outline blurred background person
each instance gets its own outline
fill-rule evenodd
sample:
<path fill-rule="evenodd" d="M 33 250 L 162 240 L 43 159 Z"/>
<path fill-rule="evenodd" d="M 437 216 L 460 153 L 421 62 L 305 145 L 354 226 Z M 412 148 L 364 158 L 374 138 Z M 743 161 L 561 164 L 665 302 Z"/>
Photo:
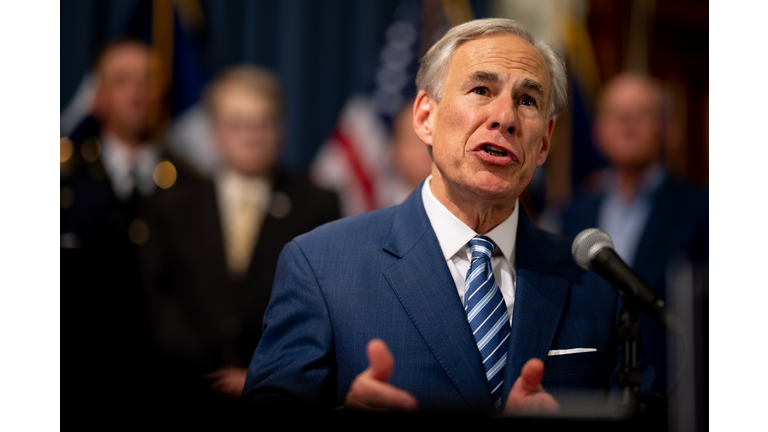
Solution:
<path fill-rule="evenodd" d="M 140 214 L 143 203 L 157 189 L 152 176 L 160 151 L 154 144 L 150 116 L 159 103 L 150 76 L 152 61 L 149 48 L 136 40 L 121 40 L 106 46 L 95 63 L 96 87 L 91 112 L 94 120 L 70 137 L 61 139 L 62 160 L 60 181 L 61 191 L 60 229 L 61 234 L 60 277 L 61 289 L 74 308 L 67 313 L 76 342 L 72 352 L 77 353 L 79 373 L 97 380 L 100 386 L 115 378 L 121 381 L 121 395 L 141 390 L 140 383 L 150 362 L 150 349 L 145 309 L 138 271 L 137 248 L 148 238 L 147 226 Z"/>
<path fill-rule="evenodd" d="M 401 204 L 419 183 L 431 174 L 432 160 L 426 147 L 415 133 L 413 125 L 413 107 L 414 99 L 409 99 L 402 107 L 394 119 L 390 147 L 394 178 L 392 184 L 392 205 Z"/>
<path fill-rule="evenodd" d="M 224 405 L 240 396 L 249 362 L 260 338 L 263 314 L 269 300 L 279 252 L 291 239 L 340 216 L 336 194 L 315 189 L 306 179 L 286 175 L 276 168 L 282 135 L 283 98 L 276 76 L 264 69 L 253 66 L 239 66 L 225 71 L 212 81 L 205 94 L 205 102 L 211 116 L 213 137 L 221 156 L 221 162 L 211 181 L 180 173 L 174 186 L 156 194 L 148 219 L 151 236 L 142 250 L 142 260 L 150 302 L 153 336 L 160 356 L 157 386 L 179 403 Z"/>
<path fill-rule="evenodd" d="M 661 87 L 655 80 L 641 74 L 625 73 L 617 76 L 607 83 L 599 99 L 593 133 L 597 148 L 609 163 L 608 167 L 587 178 L 579 192 L 574 195 L 571 205 L 562 215 L 562 230 L 565 235 L 575 236 L 583 229 L 596 227 L 611 235 L 617 254 L 654 288 L 658 296 L 666 302 L 670 295 L 667 291 L 667 279 L 677 258 L 703 264 L 708 262 L 709 201 L 707 192 L 672 175 L 665 167 L 663 160 L 665 138 L 670 127 L 668 109 Z M 669 382 L 666 365 L 666 332 L 645 315 L 641 313 L 642 341 L 647 359 L 655 366 L 659 375 L 660 389 L 665 390 Z"/>

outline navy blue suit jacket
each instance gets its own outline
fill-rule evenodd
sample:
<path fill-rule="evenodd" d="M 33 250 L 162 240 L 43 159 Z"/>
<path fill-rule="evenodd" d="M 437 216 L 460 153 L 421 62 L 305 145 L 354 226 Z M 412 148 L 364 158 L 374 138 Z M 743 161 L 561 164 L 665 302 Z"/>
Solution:
<path fill-rule="evenodd" d="M 329 409 L 343 404 L 353 378 L 368 367 L 365 348 L 371 338 L 384 339 L 394 356 L 395 364 L 390 383 L 415 395 L 421 410 L 492 412 L 490 390 L 477 348 L 453 280 L 423 206 L 419 187 L 402 205 L 329 223 L 287 244 L 280 257 L 271 299 L 264 320 L 264 333 L 251 362 L 242 399 L 265 404 L 300 403 Z M 567 388 L 610 388 L 618 358 L 614 329 L 618 303 L 616 292 L 598 275 L 581 270 L 570 257 L 570 240 L 544 232 L 531 224 L 521 208 L 517 238 L 517 273 L 515 302 L 504 385 L 505 400 L 524 363 L 534 357 L 545 360 L 546 372 L 542 385 L 549 391 Z M 547 357 L 550 349 L 595 348 L 594 352 Z"/>
<path fill-rule="evenodd" d="M 704 190 L 667 175 L 666 179 L 653 194 L 651 200 L 652 208 L 636 250 L 633 263 L 628 263 L 651 286 L 662 300 L 668 302 L 667 283 L 667 273 L 676 258 L 684 257 L 696 264 L 703 265 L 708 263 L 709 224 L 708 213 L 709 204 L 708 193 Z M 662 391 L 667 388 L 668 380 L 666 364 L 667 352 L 667 339 L 665 330 L 645 314 L 640 314 L 644 352 L 646 361 L 653 365 L 658 375 L 656 391 Z M 601 193 L 579 193 L 574 198 L 570 206 L 562 216 L 563 235 L 575 236 L 584 229 L 597 226 L 599 211 L 605 196 Z M 709 318 L 705 315 L 703 318 L 705 326 Z M 709 270 L 699 269 L 705 273 Z"/>

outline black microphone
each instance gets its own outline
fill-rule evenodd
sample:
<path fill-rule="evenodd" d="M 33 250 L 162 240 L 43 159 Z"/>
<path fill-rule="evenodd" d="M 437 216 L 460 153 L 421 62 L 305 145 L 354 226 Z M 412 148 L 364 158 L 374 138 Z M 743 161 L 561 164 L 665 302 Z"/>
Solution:
<path fill-rule="evenodd" d="M 664 327 L 670 329 L 674 328 L 672 317 L 667 314 L 663 300 L 659 299 L 649 285 L 632 270 L 614 251 L 612 240 L 608 234 L 596 228 L 588 228 L 577 235 L 572 245 L 572 255 L 577 264 L 582 268 L 588 271 L 595 271 L 611 283 L 629 306 L 633 306 L 643 311 Z"/>

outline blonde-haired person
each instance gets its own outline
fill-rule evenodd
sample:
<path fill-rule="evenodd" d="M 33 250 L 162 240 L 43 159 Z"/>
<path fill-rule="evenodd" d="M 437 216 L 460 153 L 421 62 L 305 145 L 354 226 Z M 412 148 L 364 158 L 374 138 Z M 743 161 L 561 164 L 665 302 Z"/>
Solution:
<path fill-rule="evenodd" d="M 221 162 L 210 181 L 180 173 L 175 186 L 158 192 L 153 199 L 152 211 L 147 220 L 152 236 L 143 248 L 142 261 L 151 309 L 153 333 L 162 368 L 157 384 L 173 396 L 168 399 L 182 405 L 229 405 L 240 396 L 245 379 L 246 368 L 260 339 L 262 318 L 269 299 L 279 252 L 291 239 L 340 216 L 336 194 L 316 189 L 306 178 L 286 174 L 279 169 L 278 160 L 281 148 L 283 99 L 278 78 L 270 70 L 244 64 L 225 70 L 209 84 L 203 96 L 213 125 L 211 140 L 219 151 Z"/>

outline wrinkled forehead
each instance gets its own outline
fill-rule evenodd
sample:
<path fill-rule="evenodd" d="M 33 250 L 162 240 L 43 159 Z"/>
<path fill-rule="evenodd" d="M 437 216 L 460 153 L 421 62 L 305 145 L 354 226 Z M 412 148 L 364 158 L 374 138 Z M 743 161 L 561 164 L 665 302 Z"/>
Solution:
<path fill-rule="evenodd" d="M 448 77 L 459 78 L 474 75 L 482 71 L 492 72 L 514 78 L 533 80 L 541 84 L 546 94 L 549 89 L 551 81 L 550 74 L 544 59 L 537 49 L 529 43 L 515 35 L 505 34 L 494 34 L 466 42 L 458 46 L 453 55 L 448 70 Z"/>
<path fill-rule="evenodd" d="M 275 119 L 280 115 L 279 108 L 275 100 L 267 95 L 262 93 L 247 85 L 233 80 L 220 83 L 213 91 L 209 100 L 211 112 L 214 119 L 221 119 L 234 116 L 245 116 Z"/>
<path fill-rule="evenodd" d="M 102 79 L 109 79 L 113 77 L 117 74 L 133 72 L 138 73 L 149 73 L 151 65 L 151 55 L 149 49 L 141 45 L 135 44 L 127 44 L 114 47 L 104 54 L 97 68 L 97 71 Z"/>
<path fill-rule="evenodd" d="M 643 77 L 630 75 L 626 75 L 614 79 L 607 85 L 600 99 L 600 103 L 599 107 L 601 110 L 627 108 L 651 108 L 661 110 L 662 97 L 660 88 L 652 81 Z"/>

